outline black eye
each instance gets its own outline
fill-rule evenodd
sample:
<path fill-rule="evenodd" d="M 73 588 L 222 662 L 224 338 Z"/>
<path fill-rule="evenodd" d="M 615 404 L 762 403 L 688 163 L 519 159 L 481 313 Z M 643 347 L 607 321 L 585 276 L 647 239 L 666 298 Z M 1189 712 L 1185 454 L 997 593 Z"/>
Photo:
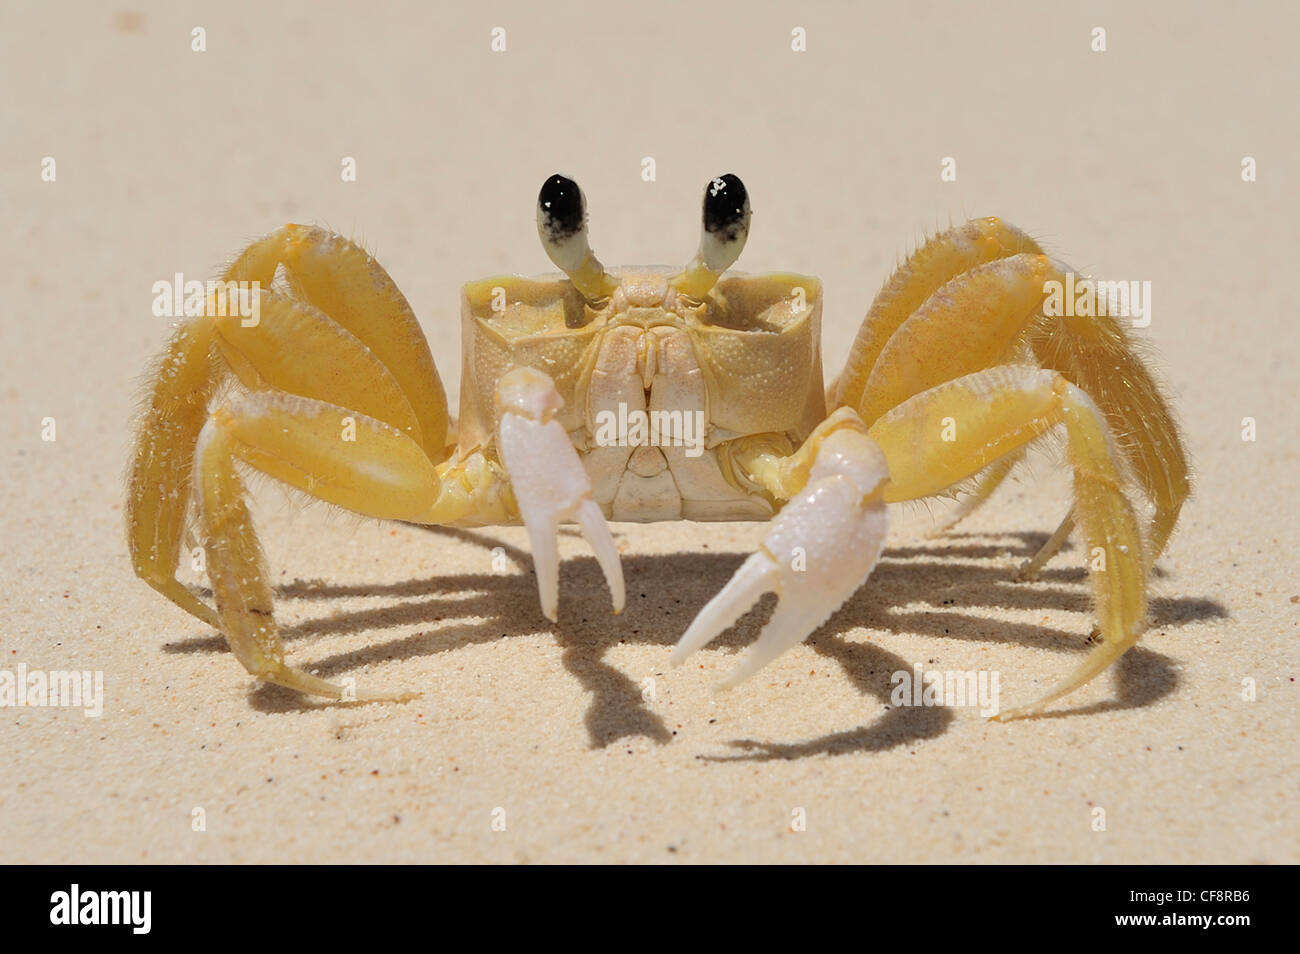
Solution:
<path fill-rule="evenodd" d="M 726 174 L 712 180 L 705 191 L 703 206 L 703 221 L 705 230 L 721 242 L 728 243 L 736 240 L 746 231 L 749 214 L 749 200 L 747 191 L 739 178 L 733 174 Z"/>
<path fill-rule="evenodd" d="M 539 193 L 539 217 L 551 242 L 561 243 L 583 229 L 585 214 L 585 204 L 583 196 L 576 182 L 557 173 L 546 180 Z"/>

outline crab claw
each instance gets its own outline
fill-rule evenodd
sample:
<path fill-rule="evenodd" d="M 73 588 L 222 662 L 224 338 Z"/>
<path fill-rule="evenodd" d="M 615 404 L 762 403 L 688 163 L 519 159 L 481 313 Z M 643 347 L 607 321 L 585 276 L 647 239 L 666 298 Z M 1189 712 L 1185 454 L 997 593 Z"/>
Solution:
<path fill-rule="evenodd" d="M 576 520 L 595 553 L 610 590 L 615 614 L 622 611 L 626 599 L 619 555 L 600 508 L 591 497 L 592 485 L 564 428 L 554 417 L 564 404 L 551 378 L 537 369 L 515 368 L 499 379 L 496 394 L 498 418 L 498 447 L 531 542 L 543 614 L 553 622 L 557 620 L 558 588 L 558 525 L 565 520 Z"/>
<path fill-rule="evenodd" d="M 760 550 L 750 556 L 721 591 L 699 613 L 671 653 L 670 662 L 676 666 L 725 631 L 769 590 L 778 593 L 778 604 L 755 645 L 718 687 L 729 688 L 748 678 L 785 651 L 803 640 L 825 621 L 866 581 L 883 547 L 888 522 L 881 488 L 889 474 L 881 449 L 862 432 L 847 429 L 835 431 L 821 441 L 806 485 L 776 516 Z"/>

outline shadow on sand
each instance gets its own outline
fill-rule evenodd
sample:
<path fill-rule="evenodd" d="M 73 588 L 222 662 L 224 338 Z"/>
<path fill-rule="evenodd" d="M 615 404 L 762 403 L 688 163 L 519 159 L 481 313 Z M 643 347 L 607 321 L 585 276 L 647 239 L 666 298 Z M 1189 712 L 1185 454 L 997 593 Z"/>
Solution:
<path fill-rule="evenodd" d="M 394 598 L 403 602 L 314 620 L 280 631 L 286 643 L 316 635 L 420 627 L 418 631 L 315 661 L 310 671 L 329 679 L 370 663 L 452 652 L 471 644 L 538 633 L 552 633 L 562 650 L 563 665 L 593 697 L 584 721 L 595 749 L 634 736 L 666 744 L 673 735 L 663 720 L 644 703 L 640 684 L 603 660 L 610 648 L 627 641 L 664 646 L 666 656 L 700 608 L 720 590 L 745 558 L 742 554 L 704 552 L 622 558 L 628 589 L 627 610 L 612 617 L 603 577 L 593 557 L 567 559 L 562 566 L 560 623 L 552 625 L 540 613 L 530 555 L 482 531 L 424 527 L 432 533 L 503 551 L 520 572 L 438 576 L 392 584 L 290 584 L 279 589 L 278 598 L 321 600 L 358 596 Z M 1030 556 L 1046 540 L 1046 533 L 991 535 L 953 534 L 924 546 L 887 549 L 867 583 L 807 641 L 820 654 L 835 661 L 862 696 L 875 699 L 880 714 L 856 728 L 794 743 L 731 742 L 733 754 L 705 759 L 788 759 L 814 755 L 878 751 L 941 735 L 954 718 L 949 708 L 890 707 L 891 674 L 913 664 L 871 642 L 848 640 L 844 634 L 860 627 L 882 634 L 905 633 L 1038 647 L 1072 654 L 1088 650 L 1082 635 L 1048 626 L 991 620 L 982 610 L 1006 608 L 1088 612 L 1092 600 L 1083 567 L 1048 567 L 1034 583 L 1015 583 L 1011 566 L 974 566 L 953 561 Z M 1138 645 L 1115 664 L 1116 698 L 1085 707 L 1053 711 L 1037 718 L 1058 718 L 1146 706 L 1174 691 L 1178 680 L 1171 658 Z M 1154 628 L 1228 616 L 1224 606 L 1205 598 L 1153 598 L 1149 609 Z M 776 602 L 771 593 L 710 646 L 738 651 L 754 641 Z M 259 684 L 249 694 L 260 711 L 281 712 L 325 705 L 274 685 Z M 224 636 L 214 635 L 167 643 L 166 652 L 227 652 Z M 670 603 L 647 596 L 670 567 L 676 584 Z"/>

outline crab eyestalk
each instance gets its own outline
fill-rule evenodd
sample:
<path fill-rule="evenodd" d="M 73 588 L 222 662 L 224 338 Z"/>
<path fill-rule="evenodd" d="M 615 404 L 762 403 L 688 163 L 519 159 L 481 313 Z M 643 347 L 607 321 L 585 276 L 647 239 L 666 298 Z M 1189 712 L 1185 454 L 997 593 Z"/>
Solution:
<path fill-rule="evenodd" d="M 728 173 L 712 180 L 706 188 L 703 199 L 701 240 L 698 253 L 688 266 L 673 279 L 673 286 L 678 292 L 696 299 L 701 299 L 712 289 L 724 271 L 735 263 L 746 243 L 751 219 L 751 209 L 747 191 L 738 176 Z"/>
<path fill-rule="evenodd" d="M 556 173 L 546 180 L 539 193 L 537 212 L 538 233 L 547 255 L 556 266 L 563 271 L 588 302 L 594 302 L 609 297 L 617 287 L 617 281 L 609 275 L 591 250 L 587 237 L 585 197 L 575 181 Z"/>

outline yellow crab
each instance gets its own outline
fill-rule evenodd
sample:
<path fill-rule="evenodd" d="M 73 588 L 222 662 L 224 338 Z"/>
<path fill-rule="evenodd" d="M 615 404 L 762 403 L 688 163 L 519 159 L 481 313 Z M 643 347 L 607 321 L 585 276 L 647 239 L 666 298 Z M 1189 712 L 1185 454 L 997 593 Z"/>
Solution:
<path fill-rule="evenodd" d="M 367 516 L 429 524 L 525 524 L 532 544 L 543 613 L 557 618 L 557 526 L 575 520 L 594 549 L 618 613 L 625 601 L 620 561 L 605 520 L 773 520 L 763 544 L 694 620 L 670 656 L 675 664 L 716 637 L 771 589 L 780 597 L 771 619 L 728 683 L 746 678 L 817 628 L 866 581 L 884 545 L 887 504 L 970 489 L 962 514 L 982 502 L 1037 439 L 1063 428 L 1075 481 L 1071 513 L 1022 573 L 1033 574 L 1078 525 L 1088 554 L 1101 641 L 1072 675 L 1032 705 L 1002 713 L 1001 719 L 1030 714 L 1092 679 L 1135 643 L 1145 628 L 1147 578 L 1188 494 L 1188 468 L 1176 426 L 1160 393 L 1113 316 L 1047 316 L 1046 291 L 1069 272 L 1020 230 L 991 217 L 942 232 L 914 253 L 876 296 L 836 385 L 824 392 L 819 343 L 821 283 L 802 274 L 727 274 L 747 239 L 751 206 L 740 179 L 724 174 L 705 187 L 700 251 L 685 269 L 603 268 L 587 241 L 585 200 L 574 181 L 556 175 L 541 188 L 536 219 L 543 246 L 563 276 L 490 278 L 465 285 L 461 302 L 464 365 L 457 438 L 428 345 L 406 300 L 378 263 L 350 241 L 318 228 L 288 224 L 249 246 L 226 271 L 222 282 L 250 283 L 259 305 L 257 322 L 223 312 L 214 295 L 204 314 L 182 320 L 160 363 L 136 444 L 128 498 L 128 534 L 135 572 L 159 592 L 225 634 L 236 657 L 256 677 L 312 694 L 353 699 L 343 687 L 287 666 L 272 614 L 271 588 L 237 468 L 241 462 L 315 497 Z M 215 600 L 213 610 L 174 575 L 191 513 L 195 514 Z"/>

